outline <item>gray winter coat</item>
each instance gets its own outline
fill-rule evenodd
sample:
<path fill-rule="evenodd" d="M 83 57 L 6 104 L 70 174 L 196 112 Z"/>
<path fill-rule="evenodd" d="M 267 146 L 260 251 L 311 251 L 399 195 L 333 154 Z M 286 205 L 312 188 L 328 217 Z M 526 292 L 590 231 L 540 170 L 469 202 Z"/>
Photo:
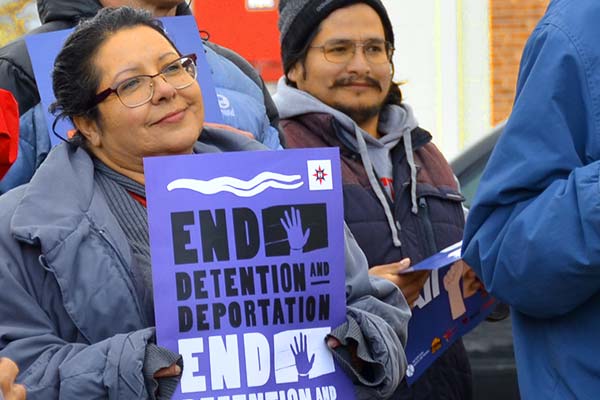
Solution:
<path fill-rule="evenodd" d="M 0 354 L 16 361 L 21 370 L 18 381 L 26 386 L 29 399 L 148 399 L 142 368 L 147 344 L 154 341 L 154 328 L 149 327 L 136 294 L 131 274 L 132 254 L 125 236 L 94 179 L 93 161 L 85 150 L 62 144 L 52 150 L 29 184 L 20 187 L 0 197 Z M 348 303 L 347 322 L 332 332 L 343 344 L 350 338 L 358 342 L 358 354 L 367 364 L 367 374 L 360 374 L 347 367 L 356 382 L 361 384 L 357 389 L 361 398 L 383 398 L 394 390 L 406 365 L 403 347 L 406 342 L 406 327 L 410 312 L 400 292 L 386 281 L 368 279 L 366 259 L 349 234 L 346 249 L 346 288 Z M 203 152 L 265 149 L 258 143 L 239 135 L 204 131 L 197 149 Z M 343 364 L 346 360 L 342 355 L 337 355 Z"/>

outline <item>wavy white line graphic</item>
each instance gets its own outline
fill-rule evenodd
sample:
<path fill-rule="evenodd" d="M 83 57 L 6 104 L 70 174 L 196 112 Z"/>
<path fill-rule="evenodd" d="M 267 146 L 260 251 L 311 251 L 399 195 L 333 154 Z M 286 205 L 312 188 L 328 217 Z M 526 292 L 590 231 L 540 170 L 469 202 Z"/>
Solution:
<path fill-rule="evenodd" d="M 205 194 L 215 194 L 221 192 L 229 192 L 239 197 L 252 197 L 270 188 L 286 190 L 293 190 L 303 185 L 302 181 L 294 182 L 302 178 L 300 175 L 285 175 L 273 172 L 265 171 L 247 181 L 232 177 L 225 176 L 211 179 L 207 181 L 203 180 L 182 178 L 173 181 L 167 185 L 167 190 L 186 189 Z"/>

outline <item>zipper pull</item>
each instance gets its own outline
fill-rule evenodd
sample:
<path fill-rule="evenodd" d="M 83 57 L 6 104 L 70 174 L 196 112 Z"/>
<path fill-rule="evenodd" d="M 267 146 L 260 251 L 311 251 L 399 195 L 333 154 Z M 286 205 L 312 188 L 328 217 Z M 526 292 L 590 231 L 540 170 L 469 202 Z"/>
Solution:
<path fill-rule="evenodd" d="M 52 273 L 53 272 L 49 265 L 45 256 L 43 254 L 38 257 L 38 260 L 40 264 L 44 269 L 45 270 Z"/>

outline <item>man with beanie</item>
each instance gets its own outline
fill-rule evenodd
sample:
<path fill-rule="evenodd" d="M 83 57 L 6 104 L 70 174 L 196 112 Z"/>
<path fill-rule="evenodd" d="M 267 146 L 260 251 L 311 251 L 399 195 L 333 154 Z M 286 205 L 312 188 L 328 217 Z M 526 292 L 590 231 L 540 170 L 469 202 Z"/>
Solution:
<path fill-rule="evenodd" d="M 403 102 L 400 88 L 392 81 L 393 71 L 394 32 L 386 10 L 381 1 L 324 0 L 279 0 L 279 24 L 284 75 L 280 80 L 274 99 L 279 111 L 287 147 L 339 147 L 342 160 L 342 166 L 345 220 L 368 259 L 371 274 L 388 279 L 398 286 L 416 313 L 423 304 L 420 292 L 429 276 L 427 272 L 399 273 L 404 269 L 461 240 L 464 223 L 460 194 L 450 166 L 431 141 L 431 135 L 419 127 L 411 108 Z M 472 399 L 472 388 L 470 366 L 462 341 L 458 340 L 409 388 L 404 380 L 391 399 Z"/>

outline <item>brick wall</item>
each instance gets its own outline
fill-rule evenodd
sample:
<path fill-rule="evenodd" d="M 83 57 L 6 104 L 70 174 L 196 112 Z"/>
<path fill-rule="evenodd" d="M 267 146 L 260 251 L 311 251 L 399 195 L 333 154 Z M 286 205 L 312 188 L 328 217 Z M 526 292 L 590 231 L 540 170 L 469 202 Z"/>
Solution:
<path fill-rule="evenodd" d="M 491 61 L 491 86 L 492 100 L 491 111 L 492 125 L 495 125 L 509 116 L 513 103 L 519 64 L 523 48 L 527 39 L 539 20 L 543 15 L 550 0 L 489 0 Z"/>

